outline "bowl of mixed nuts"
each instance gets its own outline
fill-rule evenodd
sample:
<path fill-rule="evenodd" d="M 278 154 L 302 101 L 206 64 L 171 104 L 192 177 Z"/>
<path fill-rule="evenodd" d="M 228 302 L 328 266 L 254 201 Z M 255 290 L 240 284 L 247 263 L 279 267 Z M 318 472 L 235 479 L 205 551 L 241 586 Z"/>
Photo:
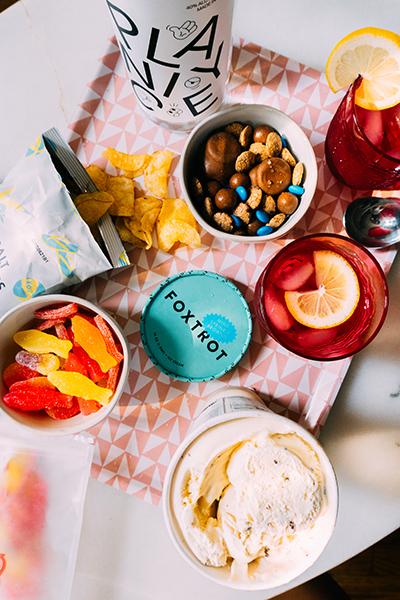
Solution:
<path fill-rule="evenodd" d="M 184 196 L 196 219 L 204 229 L 216 237 L 237 241 L 239 235 L 242 242 L 263 242 L 285 236 L 304 215 L 309 207 L 315 192 L 317 181 L 317 166 L 314 151 L 305 133 L 291 118 L 277 109 L 265 105 L 245 104 L 232 107 L 210 116 L 192 131 L 186 143 L 180 162 L 180 180 Z"/>

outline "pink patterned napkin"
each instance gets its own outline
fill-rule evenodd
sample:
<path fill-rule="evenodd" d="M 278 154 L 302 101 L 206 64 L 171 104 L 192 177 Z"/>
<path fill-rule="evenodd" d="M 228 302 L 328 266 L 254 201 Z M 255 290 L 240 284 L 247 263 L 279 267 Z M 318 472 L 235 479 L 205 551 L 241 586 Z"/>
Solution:
<path fill-rule="evenodd" d="M 349 359 L 328 363 L 311 362 L 295 356 L 264 335 L 255 321 L 253 337 L 248 351 L 236 369 L 219 380 L 206 383 L 186 383 L 172 380 L 154 367 L 142 347 L 139 330 L 141 310 L 152 291 L 168 276 L 191 269 L 204 269 L 218 272 L 233 280 L 250 303 L 258 276 L 272 255 L 292 239 L 311 232 L 342 232 L 342 213 L 354 194 L 334 179 L 324 161 L 324 141 L 329 122 L 336 109 L 339 99 L 329 91 L 324 74 L 282 56 L 241 40 L 233 52 L 233 70 L 227 93 L 227 102 L 254 102 L 267 104 L 285 111 L 304 129 L 314 147 L 318 163 L 318 187 L 310 210 L 287 238 L 262 244 L 227 243 L 203 232 L 201 249 L 181 247 L 170 255 L 153 248 L 148 251 L 133 249 L 129 254 L 133 266 L 93 278 L 78 288 L 79 294 L 100 305 L 114 315 L 125 333 L 131 352 L 129 379 L 119 404 L 107 419 L 91 430 L 96 442 L 92 476 L 103 482 L 154 503 L 159 502 L 164 474 L 174 451 L 185 435 L 193 417 L 200 411 L 208 394 L 225 385 L 241 385 L 255 388 L 273 410 L 297 420 L 315 432 L 324 423 L 350 363 Z M 70 126 L 72 133 L 70 144 L 84 164 L 95 162 L 105 167 L 102 151 L 110 145 L 126 152 L 145 153 L 166 147 L 180 154 L 187 136 L 158 127 L 141 113 L 126 76 L 116 43 L 112 41 L 108 52 L 100 60 L 100 70 L 96 78 L 88 84 L 88 93 L 77 120 Z M 394 251 L 381 250 L 374 253 L 387 272 L 395 255 Z M 180 194 L 179 185 L 173 173 L 171 193 Z"/>

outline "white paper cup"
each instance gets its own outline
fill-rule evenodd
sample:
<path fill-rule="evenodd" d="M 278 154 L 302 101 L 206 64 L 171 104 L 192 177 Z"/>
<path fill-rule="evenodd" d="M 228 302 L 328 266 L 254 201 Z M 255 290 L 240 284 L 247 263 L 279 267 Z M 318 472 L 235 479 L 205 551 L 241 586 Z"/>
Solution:
<path fill-rule="evenodd" d="M 251 590 L 265 590 L 282 585 L 298 576 L 311 566 L 319 557 L 329 540 L 335 527 L 338 504 L 338 489 L 336 477 L 332 466 L 326 454 L 314 437 L 301 426 L 287 418 L 274 413 L 266 407 L 255 392 L 247 388 L 233 387 L 220 390 L 209 397 L 207 405 L 195 420 L 187 436 L 177 449 L 168 467 L 164 484 L 162 504 L 165 523 L 170 536 L 175 547 L 184 559 L 201 574 L 217 583 L 234 589 Z M 189 446 L 205 432 L 217 425 L 246 417 L 252 418 L 256 417 L 260 419 L 260 425 L 264 420 L 267 430 L 282 433 L 297 433 L 311 446 L 318 456 L 325 479 L 325 486 L 327 501 L 327 510 L 322 518 L 326 519 L 324 526 L 324 534 L 318 542 L 314 551 L 309 553 L 308 559 L 301 562 L 298 571 L 292 569 L 289 577 L 276 579 L 272 585 L 265 581 L 255 580 L 238 581 L 231 579 L 228 567 L 211 567 L 203 565 L 193 553 L 182 535 L 174 509 L 173 502 L 173 486 L 176 469 Z M 238 440 L 232 439 L 232 444 Z"/>
<path fill-rule="evenodd" d="M 18 331 L 30 326 L 34 319 L 34 312 L 60 304 L 75 302 L 81 307 L 94 313 L 101 315 L 110 327 L 120 343 L 124 357 L 122 368 L 119 377 L 118 384 L 109 404 L 103 407 L 96 412 L 89 415 L 79 414 L 69 419 L 63 420 L 52 419 L 41 411 L 37 413 L 33 412 L 24 412 L 11 409 L 2 402 L 2 398 L 5 392 L 5 386 L 1 382 L 0 407 L 0 412 L 15 423 L 36 431 L 50 435 L 61 435 L 78 433 L 95 425 L 105 418 L 110 413 L 120 397 L 128 375 L 128 361 L 129 357 L 127 343 L 117 323 L 102 309 L 88 301 L 72 295 L 53 294 L 33 298 L 15 307 L 6 313 L 0 320 L 0 373 L 2 373 L 5 367 L 15 360 L 16 346 L 13 340 L 13 335 Z"/>

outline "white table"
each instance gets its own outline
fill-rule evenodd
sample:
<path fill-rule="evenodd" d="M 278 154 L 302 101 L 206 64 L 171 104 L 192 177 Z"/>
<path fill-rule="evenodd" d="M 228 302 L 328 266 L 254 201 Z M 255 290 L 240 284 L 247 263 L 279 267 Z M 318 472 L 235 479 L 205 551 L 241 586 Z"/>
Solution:
<path fill-rule="evenodd" d="M 400 261 L 396 260 L 390 275 L 391 306 L 386 324 L 376 340 L 354 360 L 321 438 L 336 470 L 340 489 L 340 505 L 337 527 L 330 543 L 317 563 L 294 583 L 307 580 L 346 560 L 394 530 L 400 523 L 400 344 L 398 330 L 400 319 Z M 0 15 L 0 179 L 5 174 L 36 134 L 54 125 L 66 133 L 66 126 L 73 118 L 87 82 L 95 75 L 97 58 L 102 55 L 112 31 L 102 0 L 23 0 Z M 203 579 L 178 556 L 166 535 L 160 510 L 94 481 L 90 481 L 85 511 L 82 536 L 72 596 L 72 600 L 184 600 L 190 594 L 191 599 L 231 600 L 249 598 L 249 593 L 231 591 Z M 339 0 L 330 3 L 311 0 L 276 2 L 261 0 L 239 0 L 234 25 L 234 33 L 321 69 L 333 44 L 347 32 L 367 24 L 390 28 L 400 19 L 400 7 L 397 0 Z M 268 593 L 253 592 L 252 598 L 262 600 L 271 597 L 293 585 Z"/>

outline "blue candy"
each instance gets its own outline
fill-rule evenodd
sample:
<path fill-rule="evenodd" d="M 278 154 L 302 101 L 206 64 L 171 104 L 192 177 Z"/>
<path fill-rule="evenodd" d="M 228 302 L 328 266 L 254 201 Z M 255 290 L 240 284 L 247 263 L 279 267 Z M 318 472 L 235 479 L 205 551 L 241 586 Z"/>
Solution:
<path fill-rule="evenodd" d="M 291 193 L 298 195 L 302 195 L 304 192 L 305 191 L 303 187 L 301 186 L 295 185 L 291 185 L 288 187 L 288 191 Z"/>
<path fill-rule="evenodd" d="M 240 228 L 243 224 L 242 220 L 238 217 L 235 215 L 231 215 L 231 217 L 234 223 L 235 227 Z"/>
<path fill-rule="evenodd" d="M 239 195 L 240 199 L 244 202 L 246 201 L 248 197 L 248 193 L 245 187 L 243 186 L 239 186 L 235 188 L 236 193 Z"/>
<path fill-rule="evenodd" d="M 283 148 L 287 148 L 288 146 L 288 142 L 286 138 L 282 133 L 280 136 L 281 137 L 282 145 Z"/>
<path fill-rule="evenodd" d="M 265 211 L 261 210 L 257 210 L 255 214 L 256 214 L 256 217 L 261 223 L 265 224 L 269 222 L 270 218 L 270 217 Z"/>
<path fill-rule="evenodd" d="M 256 232 L 258 236 L 262 236 L 267 235 L 273 232 L 274 230 L 273 228 L 267 225 L 265 225 L 261 227 Z"/>

